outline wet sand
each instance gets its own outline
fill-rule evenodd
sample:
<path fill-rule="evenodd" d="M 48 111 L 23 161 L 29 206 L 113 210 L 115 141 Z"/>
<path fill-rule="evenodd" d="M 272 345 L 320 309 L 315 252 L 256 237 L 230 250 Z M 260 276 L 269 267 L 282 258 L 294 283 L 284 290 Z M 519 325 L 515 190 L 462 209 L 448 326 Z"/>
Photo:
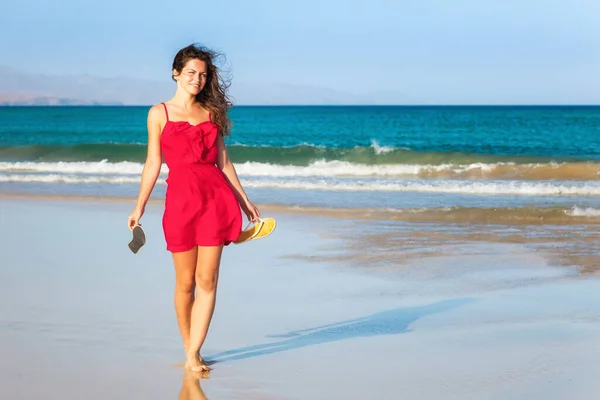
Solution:
<path fill-rule="evenodd" d="M 126 220 L 132 201 L 109 201 L 2 197 L 0 203 L 0 399 L 133 399 L 197 398 L 222 399 L 597 399 L 600 395 L 600 362 L 600 282 L 594 273 L 586 273 L 597 261 L 589 250 L 595 245 L 593 225 L 580 232 L 588 241 L 575 239 L 568 230 L 562 237 L 548 227 L 537 230 L 476 227 L 369 220 L 273 210 L 262 213 L 278 218 L 278 230 L 269 238 L 239 246 L 229 246 L 224 252 L 216 314 L 203 352 L 214 368 L 206 380 L 187 379 L 181 366 L 184 360 L 172 305 L 173 273 L 170 254 L 165 251 L 160 222 L 162 203 L 151 203 L 143 220 L 149 243 L 136 255 L 129 253 Z M 590 258 L 585 269 L 577 259 L 562 263 L 559 243 L 577 243 Z M 553 245 L 535 247 L 534 237 Z"/>

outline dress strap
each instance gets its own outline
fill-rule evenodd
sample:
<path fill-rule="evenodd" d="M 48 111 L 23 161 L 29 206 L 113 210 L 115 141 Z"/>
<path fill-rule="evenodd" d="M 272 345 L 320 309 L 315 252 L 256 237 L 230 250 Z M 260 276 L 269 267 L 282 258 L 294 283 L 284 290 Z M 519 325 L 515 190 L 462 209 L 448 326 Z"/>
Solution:
<path fill-rule="evenodd" d="M 211 121 L 212 123 L 212 117 L 210 111 L 208 114 L 208 121 Z"/>
<path fill-rule="evenodd" d="M 163 104 L 164 107 L 167 120 L 168 121 L 169 121 L 169 117 L 167 108 L 165 103 L 164 102 L 160 104 Z"/>

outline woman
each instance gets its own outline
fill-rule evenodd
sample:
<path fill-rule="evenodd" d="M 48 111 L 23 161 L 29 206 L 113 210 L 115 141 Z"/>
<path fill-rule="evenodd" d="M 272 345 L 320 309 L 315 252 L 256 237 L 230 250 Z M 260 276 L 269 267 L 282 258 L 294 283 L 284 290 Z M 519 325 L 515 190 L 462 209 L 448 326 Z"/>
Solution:
<path fill-rule="evenodd" d="M 226 88 L 214 63 L 215 53 L 196 45 L 191 45 L 180 50 L 173 60 L 172 79 L 177 83 L 175 95 L 171 100 L 154 106 L 149 110 L 147 122 L 148 136 L 148 152 L 142 174 L 140 191 L 134 211 L 128 218 L 128 225 L 131 230 L 138 225 L 160 172 L 163 156 L 169 169 L 165 207 L 162 224 L 168 251 L 172 252 L 176 275 L 175 306 L 178 323 L 186 353 L 186 367 L 196 372 L 209 370 L 200 354 L 214 311 L 220 261 L 223 247 L 238 239 L 242 223 L 240 207 L 252 222 L 261 217 L 259 211 L 247 198 L 227 153 L 223 137 L 229 134 L 231 124 L 226 111 L 232 105 L 225 93 Z"/>

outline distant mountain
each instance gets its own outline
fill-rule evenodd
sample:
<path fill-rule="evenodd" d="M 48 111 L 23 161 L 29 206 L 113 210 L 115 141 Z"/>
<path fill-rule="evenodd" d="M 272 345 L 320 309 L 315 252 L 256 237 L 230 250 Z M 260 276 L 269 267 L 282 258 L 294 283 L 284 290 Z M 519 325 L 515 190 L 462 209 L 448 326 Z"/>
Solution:
<path fill-rule="evenodd" d="M 104 78 L 87 75 L 68 75 L 64 76 L 31 74 L 8 67 L 0 67 L 0 105 L 146 105 L 155 104 L 170 98 L 174 94 L 175 85 L 170 79 L 163 81 L 151 81 L 126 77 Z M 415 104 L 415 100 L 401 93 L 394 92 L 357 94 L 320 87 L 285 84 L 269 84 L 265 85 L 238 83 L 234 81 L 230 93 L 235 105 L 329 105 L 338 104 L 342 105 L 357 104 Z"/>
<path fill-rule="evenodd" d="M 123 105 L 119 102 L 107 102 L 87 100 L 55 97 L 51 96 L 37 96 L 33 94 L 28 95 L 24 94 L 4 94 L 0 93 L 0 106 L 52 106 L 85 105 Z"/>
<path fill-rule="evenodd" d="M 173 85 L 168 82 L 152 82 L 131 78 L 120 77 L 116 78 L 103 78 L 86 75 L 76 75 L 60 76 L 31 74 L 5 67 L 0 67 L 0 99 L 20 99 L 20 102 L 35 102 L 43 98 L 62 99 L 69 104 L 117 104 L 130 105 L 153 104 L 164 100 L 172 90 Z"/>

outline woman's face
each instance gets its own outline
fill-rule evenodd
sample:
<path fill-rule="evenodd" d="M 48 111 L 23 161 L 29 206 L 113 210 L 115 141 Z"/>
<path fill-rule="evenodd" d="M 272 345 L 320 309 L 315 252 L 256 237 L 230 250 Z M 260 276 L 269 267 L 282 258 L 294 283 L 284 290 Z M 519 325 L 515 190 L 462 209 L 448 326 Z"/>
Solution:
<path fill-rule="evenodd" d="M 174 70 L 174 75 L 180 88 L 191 95 L 196 95 L 202 91 L 206 82 L 207 77 L 206 64 L 203 60 L 193 59 L 187 62 L 182 69 L 181 74 Z"/>

